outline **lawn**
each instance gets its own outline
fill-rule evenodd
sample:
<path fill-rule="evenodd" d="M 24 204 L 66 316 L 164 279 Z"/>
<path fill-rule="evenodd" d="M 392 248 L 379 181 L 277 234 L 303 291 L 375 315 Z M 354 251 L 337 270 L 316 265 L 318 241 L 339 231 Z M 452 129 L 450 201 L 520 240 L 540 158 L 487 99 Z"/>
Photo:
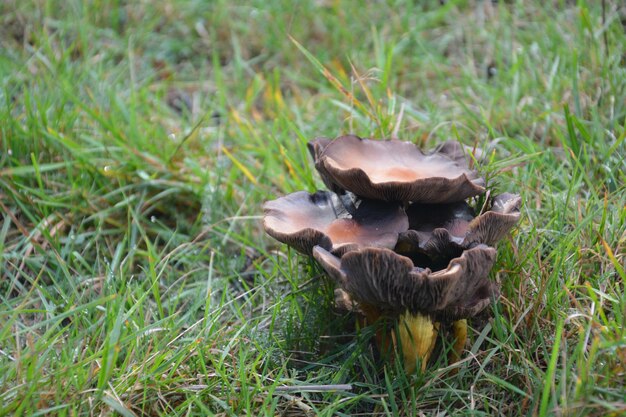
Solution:
<path fill-rule="evenodd" d="M 212 415 L 323 416 L 523 415 L 626 416 L 626 9 L 619 0 L 577 1 L 268 1 L 3 0 L 0 9 L 0 416 Z M 444 354 L 433 358 L 426 371 L 408 375 L 396 364 L 381 362 L 371 344 L 372 328 L 358 328 L 354 316 L 333 309 L 333 289 L 317 264 L 265 235 L 261 222 L 263 202 L 292 191 L 323 189 L 305 145 L 316 136 L 335 137 L 346 133 L 375 138 L 397 137 L 429 148 L 450 139 L 489 150 L 489 158 L 477 167 L 495 192 L 517 192 L 523 197 L 522 221 L 498 247 L 498 259 L 490 277 L 501 284 L 502 297 L 470 323 L 469 341 L 460 363 L 448 363 Z"/>

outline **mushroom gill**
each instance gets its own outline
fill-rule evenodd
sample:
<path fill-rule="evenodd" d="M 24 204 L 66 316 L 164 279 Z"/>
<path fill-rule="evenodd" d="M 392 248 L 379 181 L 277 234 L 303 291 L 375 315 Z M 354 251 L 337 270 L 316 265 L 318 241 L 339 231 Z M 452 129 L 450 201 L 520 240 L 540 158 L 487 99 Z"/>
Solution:
<path fill-rule="evenodd" d="M 470 317 L 482 311 L 489 303 L 492 296 L 497 293 L 497 287 L 487 278 L 495 260 L 495 249 L 484 245 L 479 245 L 474 248 L 464 251 L 459 257 L 452 259 L 444 270 L 433 272 L 429 269 L 414 265 L 410 259 L 385 248 L 365 248 L 347 252 L 340 258 L 319 246 L 313 248 L 313 255 L 327 273 L 358 303 L 377 306 L 381 311 L 396 315 L 406 311 L 430 316 L 437 321 L 452 321 Z"/>
<path fill-rule="evenodd" d="M 408 220 L 404 211 L 399 205 L 371 200 L 352 200 L 350 195 L 339 196 L 328 191 L 319 191 L 313 194 L 301 191 L 265 203 L 263 221 L 266 232 L 271 236 L 305 254 L 311 255 L 313 247 L 318 245 L 335 253 L 342 253 L 350 249 L 364 246 L 392 248 L 396 245 L 399 233 L 408 230 Z"/>
<path fill-rule="evenodd" d="M 350 191 L 361 197 L 390 201 L 439 203 L 460 201 L 484 192 L 484 180 L 467 167 L 467 161 L 458 157 L 457 148 L 448 150 L 453 156 L 444 152 L 423 153 L 414 143 L 395 140 L 374 140 L 364 139 L 349 134 L 330 141 L 319 139 L 311 145 L 310 149 L 315 161 L 315 165 L 326 184 L 332 184 L 334 190 L 341 189 Z"/>

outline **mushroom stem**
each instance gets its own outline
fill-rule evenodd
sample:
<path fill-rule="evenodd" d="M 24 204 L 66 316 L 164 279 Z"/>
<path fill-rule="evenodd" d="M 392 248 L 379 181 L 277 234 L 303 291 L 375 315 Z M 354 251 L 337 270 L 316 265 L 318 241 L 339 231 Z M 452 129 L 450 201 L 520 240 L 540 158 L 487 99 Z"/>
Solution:
<path fill-rule="evenodd" d="M 455 339 L 451 350 L 448 355 L 448 362 L 451 364 L 456 362 L 460 359 L 461 355 L 466 343 L 467 339 L 467 333 L 468 331 L 466 318 L 461 320 L 457 320 L 452 323 L 452 333 Z"/>
<path fill-rule="evenodd" d="M 365 318 L 365 325 L 372 325 L 381 317 L 381 313 L 380 309 L 370 304 L 365 303 L 361 303 L 361 311 Z"/>
<path fill-rule="evenodd" d="M 378 323 L 374 337 L 377 347 L 382 355 L 386 355 L 392 352 L 395 345 L 395 339 L 389 337 L 389 332 L 384 323 L 379 322 L 382 316 L 380 309 L 370 304 L 362 303 L 360 306 L 360 310 L 363 316 L 360 320 L 360 325 L 364 327 Z"/>
<path fill-rule="evenodd" d="M 436 338 L 439 328 L 439 323 L 434 323 L 430 317 L 418 313 L 414 315 L 409 313 L 405 313 L 400 317 L 399 324 L 399 334 L 405 370 L 408 373 L 413 373 L 417 366 L 418 358 L 421 362 L 421 370 L 424 371 L 436 342 Z"/>

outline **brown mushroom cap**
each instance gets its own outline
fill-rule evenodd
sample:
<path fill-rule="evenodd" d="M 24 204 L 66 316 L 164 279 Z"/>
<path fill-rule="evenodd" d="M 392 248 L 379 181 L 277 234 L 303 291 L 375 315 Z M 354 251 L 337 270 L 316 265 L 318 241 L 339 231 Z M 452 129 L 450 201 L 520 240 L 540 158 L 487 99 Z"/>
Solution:
<path fill-rule="evenodd" d="M 350 195 L 340 196 L 330 192 L 320 191 L 313 194 L 301 191 L 264 203 L 264 226 L 267 233 L 276 239 L 291 246 L 304 254 L 311 255 L 313 246 L 318 245 L 335 253 L 342 253 L 349 249 L 366 246 L 393 248 L 396 244 L 399 233 L 408 230 L 408 221 L 404 210 L 396 204 L 369 200 L 360 200 L 354 203 Z"/>
<path fill-rule="evenodd" d="M 484 243 L 488 245 L 493 245 L 507 234 L 511 228 L 515 226 L 520 218 L 521 196 L 509 193 L 504 193 L 494 197 L 492 203 L 491 209 L 475 219 L 469 224 L 467 233 L 464 240 L 467 245 L 479 243 Z"/>
<path fill-rule="evenodd" d="M 396 140 L 381 141 L 362 139 L 353 135 L 339 137 L 329 143 L 324 142 L 325 147 L 318 146 L 318 152 L 312 151 L 316 157 L 316 166 L 325 183 L 330 182 L 338 187 L 352 192 L 361 197 L 390 201 L 441 203 L 460 201 L 484 192 L 484 180 L 473 171 L 469 170 L 465 161 L 454 159 L 445 153 L 437 153 L 425 154 L 413 143 Z"/>
<path fill-rule="evenodd" d="M 472 209 L 466 203 L 440 204 L 433 205 L 419 204 L 411 204 L 406 211 L 409 218 L 409 230 L 400 234 L 395 251 L 409 257 L 415 262 L 428 265 L 436 268 L 441 267 L 451 258 L 457 256 L 463 251 L 479 244 L 494 245 L 519 221 L 521 200 L 519 196 L 513 194 L 505 193 L 494 197 L 491 210 L 475 218 Z"/>
<path fill-rule="evenodd" d="M 474 248 L 464 251 L 461 256 L 451 260 L 445 270 L 434 272 L 414 266 L 410 259 L 387 249 L 366 248 L 347 252 L 340 259 L 320 246 L 313 248 L 313 255 L 331 277 L 357 302 L 375 306 L 385 311 L 400 314 L 407 310 L 413 314 L 419 313 L 431 316 L 437 320 L 444 321 L 456 320 L 473 316 L 483 310 L 489 303 L 491 298 L 498 294 L 497 286 L 487 278 L 495 260 L 496 250 L 481 244 Z"/>

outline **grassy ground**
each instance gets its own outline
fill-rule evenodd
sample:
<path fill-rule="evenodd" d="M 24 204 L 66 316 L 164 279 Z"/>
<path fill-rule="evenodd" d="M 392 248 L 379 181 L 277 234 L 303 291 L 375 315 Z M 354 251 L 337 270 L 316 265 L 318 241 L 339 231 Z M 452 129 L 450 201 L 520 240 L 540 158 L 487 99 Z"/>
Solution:
<path fill-rule="evenodd" d="M 593 415 L 626 415 L 626 188 L 626 55 L 626 10 L 617 10 L 620 2 L 518 1 L 403 1 L 224 1 L 5 0 L 0 9 L 0 415 L 289 415 Z M 501 244 L 493 278 L 502 283 L 503 297 L 482 317 L 470 322 L 470 343 L 456 375 L 449 374 L 445 357 L 435 361 L 424 374 L 410 376 L 377 360 L 370 344 L 371 329 L 356 332 L 352 317 L 332 311 L 332 291 L 315 265 L 264 235 L 259 220 L 263 201 L 294 190 L 322 188 L 304 146 L 309 138 L 353 132 L 362 136 L 389 137 L 395 129 L 400 137 L 429 147 L 449 138 L 494 149 L 493 160 L 479 167 L 495 190 L 520 192 L 524 199 L 523 220 L 512 236 Z M 352 389 L 318 393 L 300 385 L 352 384 Z"/>

